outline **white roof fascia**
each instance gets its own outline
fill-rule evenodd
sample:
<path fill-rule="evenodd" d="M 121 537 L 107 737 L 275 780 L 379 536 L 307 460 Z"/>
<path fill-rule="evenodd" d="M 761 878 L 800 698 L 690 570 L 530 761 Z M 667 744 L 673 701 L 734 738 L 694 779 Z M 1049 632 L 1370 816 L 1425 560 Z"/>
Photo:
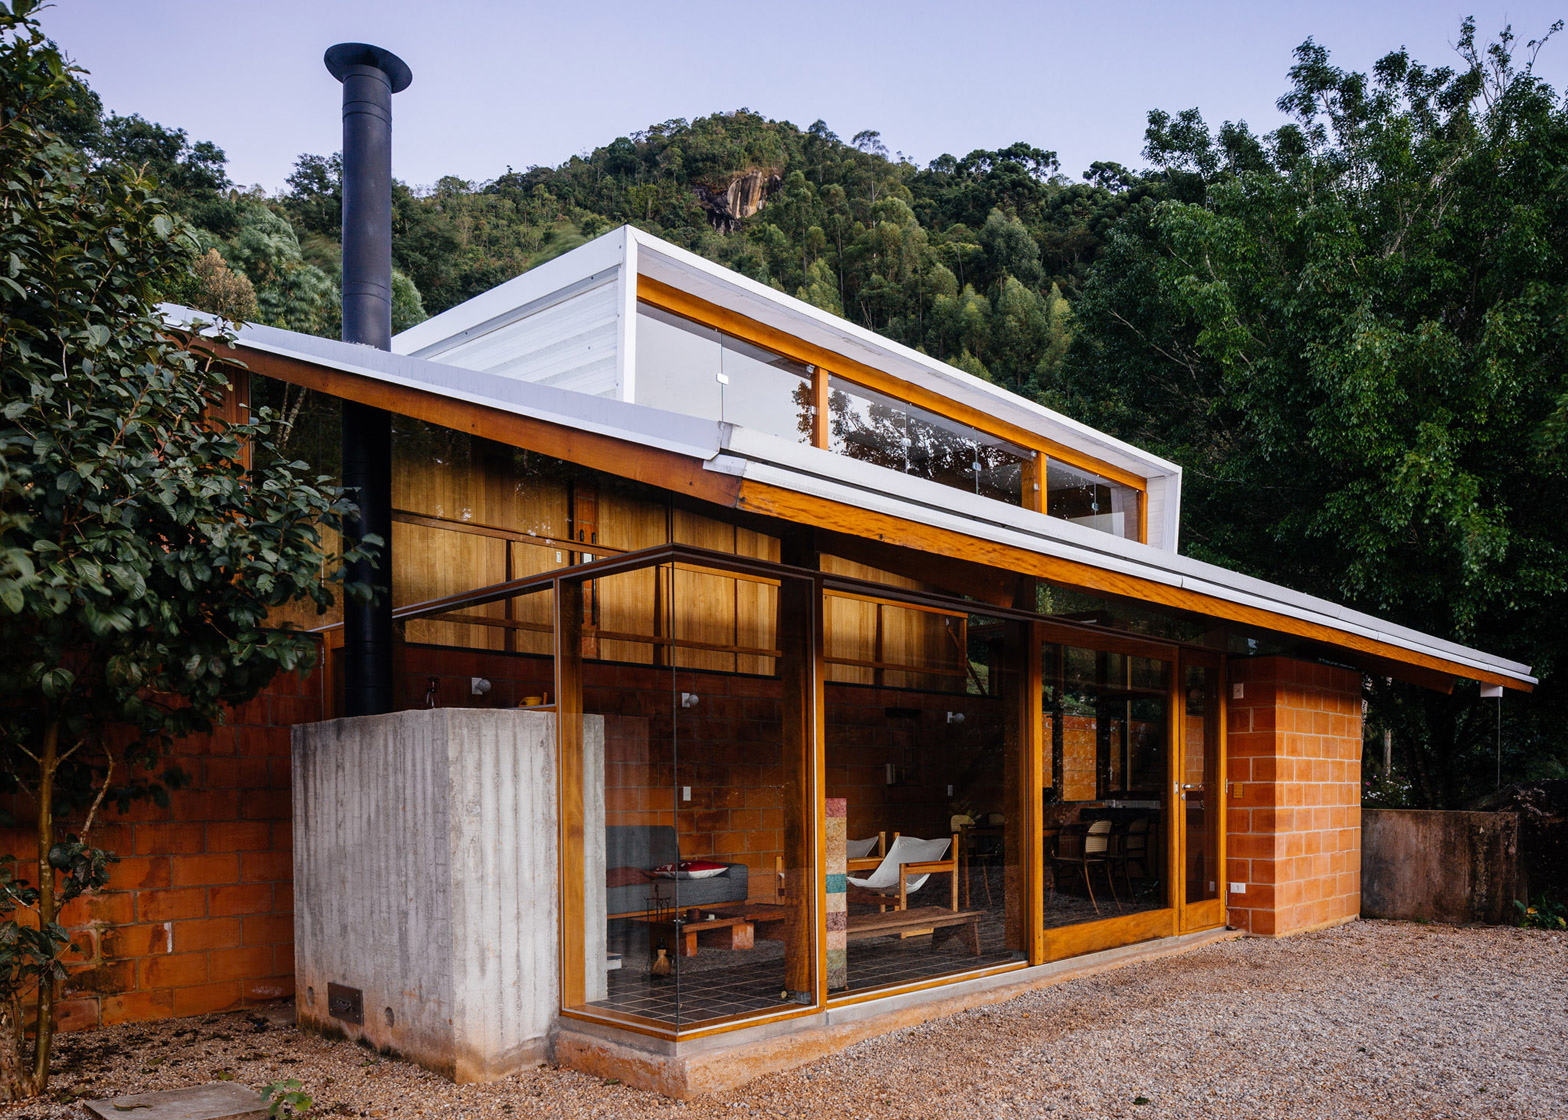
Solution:
<path fill-rule="evenodd" d="M 864 463 L 847 460 L 818 449 L 725 425 L 722 436 L 727 452 L 705 464 L 710 469 L 945 529 L 1208 595 L 1222 601 L 1251 606 L 1532 683 L 1527 666 L 1381 620 L 1348 607 L 1146 545 Z"/>
<path fill-rule="evenodd" d="M 241 351 L 248 349 L 304 361 L 310 364 L 504 411 L 706 461 L 721 449 L 718 422 L 636 405 L 609 398 L 519 380 L 343 342 L 260 325 L 243 324 L 234 342 Z M 210 327 L 214 321 L 208 314 L 166 303 L 159 308 L 170 325 Z"/>
<path fill-rule="evenodd" d="M 819 345 L 973 407 L 1142 476 L 1157 474 L 1180 477 L 1179 466 L 942 362 L 709 261 L 678 246 L 630 227 L 626 227 L 639 247 L 638 270 L 647 275 Z M 743 298 L 747 309 L 736 307 L 736 296 Z M 705 283 L 693 285 L 691 279 L 699 278 Z"/>
<path fill-rule="evenodd" d="M 615 279 L 623 267 L 627 249 L 626 226 L 607 233 L 393 336 L 392 352 L 430 358 L 463 340 L 506 325 L 589 287 Z"/>
<path fill-rule="evenodd" d="M 618 332 L 616 397 L 623 401 L 636 401 L 636 345 L 638 317 L 636 313 L 636 265 L 638 246 L 635 238 L 625 237 L 621 264 L 617 273 L 618 295 Z"/>

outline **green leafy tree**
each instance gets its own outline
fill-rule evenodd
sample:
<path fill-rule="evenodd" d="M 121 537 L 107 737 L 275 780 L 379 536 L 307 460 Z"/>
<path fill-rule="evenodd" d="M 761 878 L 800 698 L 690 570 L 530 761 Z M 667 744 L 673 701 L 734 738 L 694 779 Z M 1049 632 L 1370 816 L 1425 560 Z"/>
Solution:
<path fill-rule="evenodd" d="M 103 800 L 156 792 L 158 757 L 175 736 L 210 730 L 227 706 L 253 697 L 279 670 L 308 668 L 316 647 L 306 634 L 266 627 L 268 612 L 300 599 L 331 602 L 321 578 L 322 534 L 348 510 L 340 493 L 305 475 L 306 466 L 262 455 L 270 464 L 251 473 L 243 466 L 246 447 L 265 448 L 276 420 L 264 410 L 252 423 L 229 427 L 207 416 L 227 384 L 217 339 L 186 348 L 154 310 L 153 300 L 184 280 L 197 253 L 146 179 L 115 163 L 95 163 L 43 126 L 66 110 L 81 84 L 36 25 L 34 0 L 15 0 L 0 9 L 0 320 L 0 701 L 0 782 L 36 816 L 35 849 L 22 860 L 4 859 L 0 882 L 0 1096 L 16 1099 L 47 1087 L 55 992 L 65 972 L 69 938 L 59 919 L 61 905 L 110 881 L 112 855 L 91 845 L 91 831 Z M 33 1000 L 33 1045 L 25 1047 L 23 998 Z"/>
<path fill-rule="evenodd" d="M 1293 122 L 1262 139 L 1235 123 L 1211 132 L 1196 111 L 1151 114 L 1146 154 L 1170 185 L 1166 201 L 1141 200 L 1118 225 L 1075 311 L 1079 334 L 1052 392 L 1066 410 L 1184 463 L 1183 536 L 1191 552 L 1533 664 L 1544 680 L 1534 696 L 1508 700 L 1513 776 L 1560 776 L 1568 759 L 1561 726 L 1568 578 L 1568 522 L 1561 509 L 1568 468 L 1550 421 L 1568 388 L 1568 108 L 1532 70 L 1537 41 L 1520 65 L 1511 33 L 1482 45 L 1466 20 L 1457 67 L 1427 67 L 1396 51 L 1364 75 L 1332 66 L 1327 50 L 1310 40 L 1299 48 L 1280 107 Z M 1421 804 L 1449 807 L 1491 787 L 1495 711 L 1468 688 L 1449 695 L 1372 677 L 1372 728 L 1393 727 L 1396 755 Z"/>

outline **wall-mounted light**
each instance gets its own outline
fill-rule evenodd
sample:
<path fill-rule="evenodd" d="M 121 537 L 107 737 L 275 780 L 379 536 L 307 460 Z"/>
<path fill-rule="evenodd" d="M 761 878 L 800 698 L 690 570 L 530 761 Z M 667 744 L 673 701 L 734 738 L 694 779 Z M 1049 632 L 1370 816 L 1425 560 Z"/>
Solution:
<path fill-rule="evenodd" d="M 491 681 L 482 677 L 471 677 L 471 694 L 475 696 L 482 696 L 490 692 L 492 687 Z"/>
<path fill-rule="evenodd" d="M 679 696 L 680 707 L 684 709 L 689 709 L 698 705 L 700 699 L 698 695 L 694 693 L 682 692 Z"/>
<path fill-rule="evenodd" d="M 962 724 L 965 720 L 965 713 L 961 712 L 949 711 L 946 714 L 946 722 L 949 724 Z"/>

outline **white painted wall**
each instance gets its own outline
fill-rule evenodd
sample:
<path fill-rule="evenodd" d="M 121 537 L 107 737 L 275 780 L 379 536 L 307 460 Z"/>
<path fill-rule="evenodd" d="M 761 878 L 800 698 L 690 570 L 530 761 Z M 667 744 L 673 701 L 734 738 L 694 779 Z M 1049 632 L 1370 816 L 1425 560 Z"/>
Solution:
<path fill-rule="evenodd" d="M 293 731 L 296 1000 L 300 1023 L 364 1040 L 463 1082 L 496 1079 L 543 1060 L 559 1006 L 557 741 L 553 713 L 449 708 L 405 712 L 298 726 Z M 328 983 L 362 989 L 365 1023 L 359 1028 L 327 1014 Z M 584 762 L 589 774 L 602 768 L 603 719 L 584 718 Z M 588 830 L 602 836 L 602 810 Z"/>

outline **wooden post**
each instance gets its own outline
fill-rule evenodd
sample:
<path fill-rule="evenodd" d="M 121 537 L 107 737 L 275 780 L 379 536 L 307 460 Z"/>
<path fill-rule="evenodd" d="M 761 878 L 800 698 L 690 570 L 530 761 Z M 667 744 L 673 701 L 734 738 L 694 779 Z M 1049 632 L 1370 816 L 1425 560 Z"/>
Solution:
<path fill-rule="evenodd" d="M 817 898 L 824 883 L 818 871 L 816 854 L 822 841 L 821 799 L 817 783 L 821 675 L 816 664 L 818 658 L 816 592 L 814 583 L 800 579 L 784 579 L 779 587 L 778 639 L 782 711 L 784 901 L 788 909 L 783 933 L 787 990 L 818 1002 L 824 994 L 817 991 L 818 923 L 813 917 L 821 908 Z"/>
<path fill-rule="evenodd" d="M 812 431 L 812 446 L 824 449 L 829 448 L 831 437 L 830 414 L 829 373 L 819 365 L 813 365 L 810 389 L 813 406 Z"/>
<path fill-rule="evenodd" d="M 1037 452 L 1033 457 L 1024 461 L 1022 472 L 1022 505 L 1024 509 L 1043 514 L 1046 508 L 1046 478 L 1047 458 L 1043 453 Z"/>
<path fill-rule="evenodd" d="M 1037 963 L 1043 951 L 1043 846 L 1042 842 L 1043 746 L 1041 739 L 1041 662 L 1038 626 L 1031 622 L 1007 623 L 1004 650 L 1004 752 L 1005 784 L 1004 853 L 1005 945 L 1011 950 L 1029 954 L 1030 960 Z"/>
<path fill-rule="evenodd" d="M 560 816 L 560 866 L 561 888 L 560 934 L 562 1007 L 580 1006 L 585 1000 L 585 906 L 582 648 L 583 638 L 583 589 L 580 581 L 555 580 L 556 640 L 555 646 Z"/>

